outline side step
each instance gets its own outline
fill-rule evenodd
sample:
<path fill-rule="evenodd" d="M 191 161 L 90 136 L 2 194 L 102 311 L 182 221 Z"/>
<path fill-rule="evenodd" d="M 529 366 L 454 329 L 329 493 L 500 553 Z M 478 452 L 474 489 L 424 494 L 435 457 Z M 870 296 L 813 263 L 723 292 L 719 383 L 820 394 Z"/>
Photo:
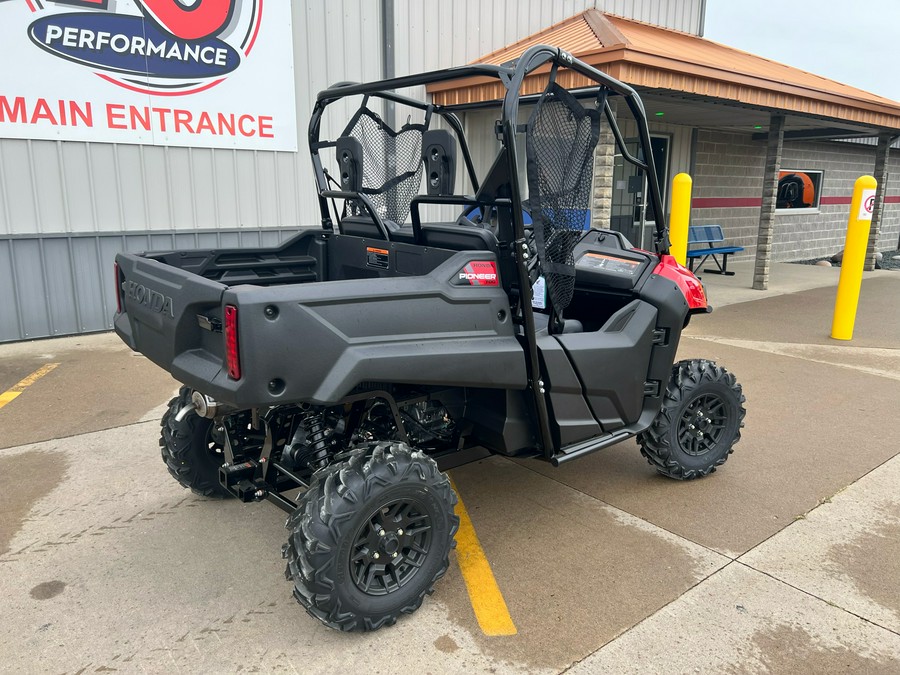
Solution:
<path fill-rule="evenodd" d="M 553 456 L 550 460 L 551 464 L 556 467 L 564 463 L 605 448 L 637 435 L 638 432 L 627 429 L 622 429 L 612 432 L 567 446 L 561 449 L 559 453 Z"/>

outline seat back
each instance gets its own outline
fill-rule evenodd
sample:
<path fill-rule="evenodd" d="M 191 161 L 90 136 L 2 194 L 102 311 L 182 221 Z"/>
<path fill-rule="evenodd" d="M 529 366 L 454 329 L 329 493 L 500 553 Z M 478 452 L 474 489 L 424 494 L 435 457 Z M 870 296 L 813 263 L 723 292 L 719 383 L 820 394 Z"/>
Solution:
<path fill-rule="evenodd" d="M 346 216 L 340 221 L 340 230 L 342 234 L 381 240 L 385 239 L 384 234 L 372 217 L 366 213 Z M 382 220 L 388 231 L 391 240 L 409 243 L 413 243 L 414 235 L 411 227 L 403 227 L 390 220 Z"/>
<path fill-rule="evenodd" d="M 472 250 L 498 252 L 498 242 L 496 236 L 489 230 L 479 227 L 445 223 L 423 223 L 421 227 L 422 241 L 423 245 L 439 248 L 462 251 Z"/>
<path fill-rule="evenodd" d="M 721 225 L 691 225 L 688 231 L 688 244 L 701 243 L 714 243 L 724 241 L 724 234 Z"/>
<path fill-rule="evenodd" d="M 449 131 L 442 129 L 432 129 L 424 132 L 422 140 L 423 151 L 422 156 L 425 168 L 426 184 L 426 191 L 429 196 L 454 195 L 454 191 L 456 167 L 456 141 Z"/>
<path fill-rule="evenodd" d="M 341 188 L 359 192 L 367 197 L 383 220 L 402 223 L 409 217 L 411 200 L 420 190 L 423 169 L 422 153 L 424 136 L 431 118 L 428 114 L 423 124 L 407 123 L 396 132 L 374 112 L 367 107 L 365 102 L 353 117 L 337 143 L 338 159 L 341 166 Z M 350 215 L 365 214 L 365 208 L 354 200 L 349 200 L 347 204 Z"/>

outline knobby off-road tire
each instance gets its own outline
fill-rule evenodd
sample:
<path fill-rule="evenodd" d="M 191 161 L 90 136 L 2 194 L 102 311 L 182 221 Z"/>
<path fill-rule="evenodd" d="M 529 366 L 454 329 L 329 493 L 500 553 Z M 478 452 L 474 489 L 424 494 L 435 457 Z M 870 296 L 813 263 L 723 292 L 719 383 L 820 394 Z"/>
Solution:
<path fill-rule="evenodd" d="M 290 536 L 283 550 L 287 563 L 285 577 L 294 583 L 294 596 L 307 612 L 328 626 L 344 631 L 370 631 L 395 623 L 400 614 L 410 614 L 420 607 L 425 595 L 433 592 L 434 585 L 446 572 L 459 521 L 453 510 L 457 499 L 446 475 L 440 472 L 434 460 L 400 442 L 383 442 L 353 451 L 348 459 L 319 472 L 286 523 Z"/>
<path fill-rule="evenodd" d="M 661 410 L 650 427 L 638 436 L 642 454 L 659 473 L 680 480 L 688 480 L 703 477 L 715 471 L 733 451 L 733 446 L 740 440 L 745 412 L 743 405 L 745 398 L 735 376 L 713 362 L 705 359 L 676 362 L 665 392 Z"/>
<path fill-rule="evenodd" d="M 174 418 L 182 408 L 190 403 L 192 390 L 187 387 L 181 387 L 178 396 L 169 401 L 169 407 L 162 419 L 160 443 L 162 459 L 166 464 L 170 474 L 184 487 L 201 496 L 213 498 L 223 498 L 232 496 L 221 485 L 218 479 L 218 469 L 223 461 L 222 444 L 213 438 L 213 420 L 199 417 L 196 413 L 190 412 L 179 422 Z"/>

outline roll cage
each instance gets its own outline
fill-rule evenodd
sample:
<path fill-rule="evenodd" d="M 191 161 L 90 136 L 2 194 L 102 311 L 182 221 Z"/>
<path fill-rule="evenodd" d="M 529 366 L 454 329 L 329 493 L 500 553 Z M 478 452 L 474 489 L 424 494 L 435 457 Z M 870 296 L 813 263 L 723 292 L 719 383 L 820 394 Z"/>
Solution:
<path fill-rule="evenodd" d="M 333 200 L 344 200 L 346 216 L 348 203 L 371 219 L 384 239 L 391 240 L 391 228 L 403 223 L 391 223 L 373 201 L 403 181 L 421 186 L 421 176 L 410 170 L 384 182 L 380 187 L 346 189 L 349 182 L 336 180 L 324 167 L 320 151 L 353 142 L 349 125 L 343 137 L 336 140 L 320 140 L 323 115 L 330 104 L 349 97 L 362 96 L 364 108 L 394 140 L 407 130 L 393 131 L 365 107 L 371 98 L 420 110 L 425 118 L 425 129 L 433 115 L 443 120 L 455 136 L 474 195 L 416 194 L 409 203 L 413 242 L 422 243 L 419 204 L 455 205 L 485 209 L 493 208 L 504 215 L 506 242 L 497 234 L 515 262 L 516 279 L 503 284 L 509 293 L 513 319 L 521 328 L 543 454 L 550 460 L 554 452 L 544 385 L 540 378 L 540 366 L 531 296 L 532 285 L 540 272 L 535 270 L 560 268 L 563 277 L 569 266 L 574 279 L 574 267 L 565 261 L 551 262 L 545 240 L 575 231 L 549 227 L 567 210 L 563 201 L 544 209 L 531 228 L 525 223 L 516 134 L 526 134 L 526 149 L 530 146 L 529 124 L 518 123 L 520 107 L 533 105 L 537 110 L 545 101 L 566 99 L 572 111 L 578 106 L 570 101 L 594 102 L 594 146 L 596 142 L 596 123 L 606 120 L 622 158 L 644 171 L 656 219 L 655 248 L 661 255 L 669 252 L 668 232 L 650 144 L 650 136 L 643 104 L 635 90 L 556 47 L 536 44 L 510 66 L 470 65 L 367 83 L 340 82 L 318 93 L 308 128 L 308 139 L 317 187 L 322 229 L 334 233 L 336 219 L 342 219 Z M 395 90 L 469 78 L 498 80 L 506 90 L 503 99 L 467 104 L 437 105 L 398 94 Z M 489 173 L 479 180 L 458 113 L 500 107 L 501 115 L 495 129 L 501 147 Z M 623 98 L 637 126 L 640 149 L 635 157 L 628 149 L 609 103 L 611 96 Z M 596 84 L 562 93 L 552 91 L 559 69 L 573 70 Z M 549 65 L 549 84 L 541 94 L 520 95 L 527 76 Z M 562 331 L 565 300 L 549 293 L 550 332 Z M 530 202 L 539 183 L 532 184 L 532 154 L 528 154 Z M 577 240 L 571 235 L 561 237 L 569 256 Z M 531 237 L 539 242 L 537 256 L 532 255 Z M 572 182 L 565 175 L 556 183 Z M 387 152 L 396 154 L 396 146 Z M 415 158 L 421 169 L 421 158 Z"/>

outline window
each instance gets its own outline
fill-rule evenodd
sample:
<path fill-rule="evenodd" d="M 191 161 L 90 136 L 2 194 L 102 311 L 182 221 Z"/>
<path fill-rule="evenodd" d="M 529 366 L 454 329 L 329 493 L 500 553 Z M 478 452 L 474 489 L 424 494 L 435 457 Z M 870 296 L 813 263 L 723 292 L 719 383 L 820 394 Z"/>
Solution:
<path fill-rule="evenodd" d="M 810 210 L 818 210 L 823 177 L 823 171 L 800 169 L 780 170 L 777 190 L 776 205 L 776 210 L 791 211 L 799 209 Z"/>

